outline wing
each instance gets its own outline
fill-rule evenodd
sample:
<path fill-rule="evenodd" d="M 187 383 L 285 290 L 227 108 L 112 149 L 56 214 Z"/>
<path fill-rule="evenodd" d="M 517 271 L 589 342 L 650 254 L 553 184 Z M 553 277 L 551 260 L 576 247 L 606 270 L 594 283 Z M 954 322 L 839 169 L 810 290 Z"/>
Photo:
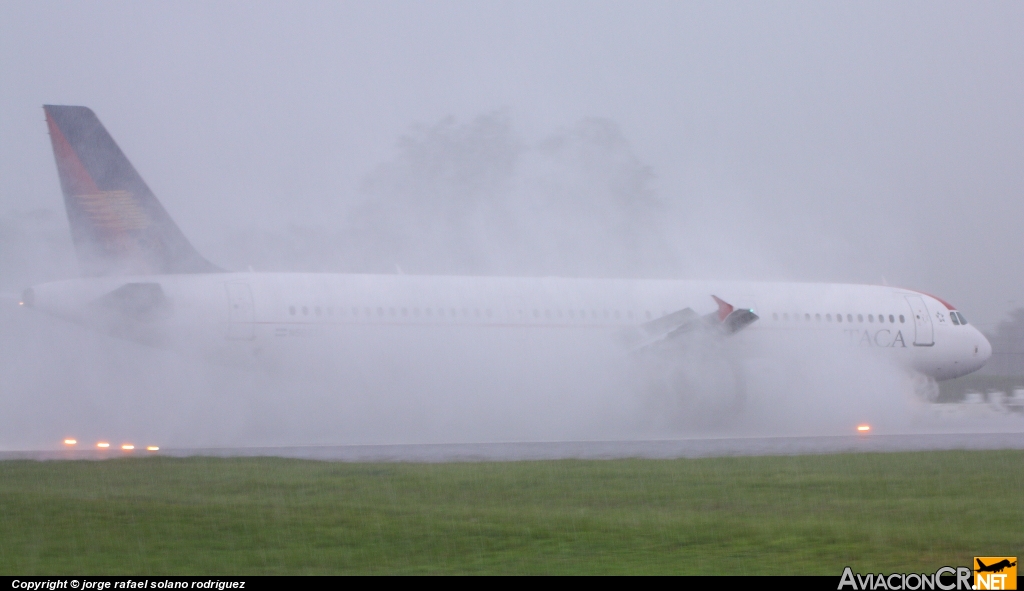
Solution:
<path fill-rule="evenodd" d="M 646 323 L 622 331 L 619 336 L 623 344 L 633 349 L 641 349 L 675 341 L 687 334 L 696 331 L 705 331 L 722 336 L 733 335 L 760 318 L 751 309 L 736 309 L 731 305 L 716 296 L 712 295 L 719 308 L 716 312 L 702 316 L 690 308 L 686 308 L 655 319 Z"/>

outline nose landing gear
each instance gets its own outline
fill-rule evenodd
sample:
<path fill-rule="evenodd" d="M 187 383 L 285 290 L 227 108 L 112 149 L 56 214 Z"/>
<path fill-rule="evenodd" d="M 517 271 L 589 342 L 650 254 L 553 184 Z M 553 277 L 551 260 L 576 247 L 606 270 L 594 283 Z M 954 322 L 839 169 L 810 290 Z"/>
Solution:
<path fill-rule="evenodd" d="M 914 391 L 916 396 L 924 402 L 933 403 L 937 401 L 940 391 L 937 381 L 933 377 L 919 374 L 915 376 L 914 387 Z"/>

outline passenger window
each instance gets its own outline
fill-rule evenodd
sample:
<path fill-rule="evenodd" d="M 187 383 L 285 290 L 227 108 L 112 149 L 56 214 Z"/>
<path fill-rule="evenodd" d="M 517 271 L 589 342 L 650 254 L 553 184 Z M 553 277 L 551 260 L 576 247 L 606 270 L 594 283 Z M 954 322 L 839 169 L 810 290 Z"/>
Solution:
<path fill-rule="evenodd" d="M 809 313 L 806 313 L 805 316 L 805 321 L 810 321 L 811 317 Z"/>
<path fill-rule="evenodd" d="M 861 322 L 861 324 L 864 320 L 864 318 L 862 314 L 858 314 L 857 319 L 858 317 L 858 322 Z"/>
<path fill-rule="evenodd" d="M 869 324 L 874 322 L 874 317 L 871 313 L 867 316 Z"/>
<path fill-rule="evenodd" d="M 539 310 L 534 308 L 533 315 L 535 318 L 539 318 L 540 314 Z"/>
<path fill-rule="evenodd" d="M 295 316 L 296 314 L 296 309 L 294 306 L 290 306 L 289 308 L 289 312 L 291 316 Z"/>
<path fill-rule="evenodd" d="M 783 320 L 787 321 L 789 320 L 789 316 L 788 313 L 784 313 L 783 316 Z"/>
<path fill-rule="evenodd" d="M 826 314 L 826 316 L 825 317 L 827 322 L 831 322 L 832 320 L 831 314 Z"/>
<path fill-rule="evenodd" d="M 895 323 L 895 319 L 893 315 L 890 314 L 888 318 L 890 323 Z"/>
<path fill-rule="evenodd" d="M 417 317 L 420 315 L 420 309 L 418 308 L 414 308 L 413 310 L 413 314 L 416 318 Z"/>
<path fill-rule="evenodd" d="M 773 313 L 773 320 L 778 321 L 779 319 L 779 317 L 777 313 Z"/>
<path fill-rule="evenodd" d="M 841 314 L 837 314 L 836 317 L 836 321 L 840 323 L 843 321 L 843 318 Z"/>
<path fill-rule="evenodd" d="M 847 314 L 847 321 L 852 323 L 853 321 L 853 319 L 852 314 Z"/>
<path fill-rule="evenodd" d="M 456 318 L 457 314 L 456 308 L 455 310 L 454 308 L 449 310 L 450 311 L 450 315 L 453 319 Z"/>
<path fill-rule="evenodd" d="M 905 319 L 904 315 L 899 315 L 900 324 L 901 323 L 905 323 Z"/>
<path fill-rule="evenodd" d="M 614 317 L 616 320 L 620 319 L 620 314 L 619 310 L 615 310 L 614 313 Z"/>
<path fill-rule="evenodd" d="M 631 311 L 627 311 L 627 318 L 631 320 L 633 319 L 633 312 Z"/>
<path fill-rule="evenodd" d="M 467 317 L 469 316 L 469 312 L 468 308 L 464 308 L 463 307 L 462 312 L 463 317 Z"/>
<path fill-rule="evenodd" d="M 818 323 L 819 322 L 823 319 L 822 318 L 819 312 L 818 314 L 815 314 L 815 319 Z"/>
<path fill-rule="evenodd" d="M 302 308 L 302 312 L 304 316 L 307 315 L 308 315 L 309 311 L 308 312 L 308 307 L 304 306 Z"/>

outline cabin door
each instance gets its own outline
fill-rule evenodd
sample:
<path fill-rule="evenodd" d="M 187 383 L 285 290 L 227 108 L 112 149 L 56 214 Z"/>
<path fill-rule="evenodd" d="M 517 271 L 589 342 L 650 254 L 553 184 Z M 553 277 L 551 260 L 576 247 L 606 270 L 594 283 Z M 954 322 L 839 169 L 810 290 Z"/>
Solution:
<path fill-rule="evenodd" d="M 915 335 L 914 346 L 930 346 L 934 345 L 934 331 L 930 315 L 923 299 L 921 296 L 905 296 L 911 308 L 915 329 Z"/>

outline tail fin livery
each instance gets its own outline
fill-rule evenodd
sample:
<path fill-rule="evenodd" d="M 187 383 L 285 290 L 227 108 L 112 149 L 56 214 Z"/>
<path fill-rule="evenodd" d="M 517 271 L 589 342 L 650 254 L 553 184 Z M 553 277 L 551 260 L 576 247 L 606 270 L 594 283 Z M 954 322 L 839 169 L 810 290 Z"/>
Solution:
<path fill-rule="evenodd" d="M 45 105 L 44 109 L 61 184 L 73 240 L 83 272 L 87 275 L 127 275 L 217 272 L 221 270 L 202 257 L 187 240 L 92 111 L 86 107 Z"/>

